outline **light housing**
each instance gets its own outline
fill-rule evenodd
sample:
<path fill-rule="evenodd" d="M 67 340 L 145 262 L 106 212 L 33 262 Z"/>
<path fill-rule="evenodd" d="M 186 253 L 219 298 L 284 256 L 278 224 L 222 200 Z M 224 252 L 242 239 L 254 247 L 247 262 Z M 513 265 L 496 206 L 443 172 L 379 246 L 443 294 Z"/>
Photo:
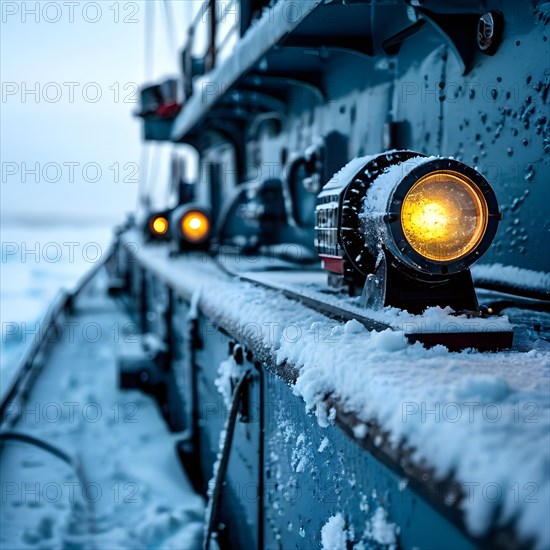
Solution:
<path fill-rule="evenodd" d="M 193 203 L 182 205 L 175 209 L 172 214 L 170 222 L 173 229 L 173 236 L 177 246 L 177 251 L 181 251 L 201 249 L 208 249 L 211 242 L 213 226 L 210 211 L 204 207 Z"/>
<path fill-rule="evenodd" d="M 164 210 L 150 214 L 147 218 L 144 229 L 145 236 L 148 240 L 159 241 L 167 241 L 171 239 L 170 222 L 169 223 L 171 210 Z"/>
<path fill-rule="evenodd" d="M 425 160 L 408 169 L 406 160 L 401 169 L 403 176 L 388 195 L 387 212 L 383 220 L 387 229 L 384 246 L 404 265 L 420 275 L 445 276 L 464 271 L 485 253 L 495 236 L 500 218 L 496 196 L 488 182 L 479 172 L 467 165 L 454 159 L 438 158 Z"/>
<path fill-rule="evenodd" d="M 199 210 L 194 209 L 185 213 L 181 219 L 180 224 L 180 228 L 182 233 L 182 237 L 190 243 L 194 244 L 201 243 L 209 237 L 211 221 L 206 214 Z"/>
<path fill-rule="evenodd" d="M 391 305 L 417 313 L 432 305 L 450 306 L 456 309 L 478 310 L 478 305 L 468 267 L 485 252 L 494 238 L 500 217 L 496 197 L 491 187 L 482 175 L 471 167 L 454 159 L 428 157 L 411 151 L 394 151 L 353 160 L 326 184 L 319 196 L 316 212 L 316 245 L 324 267 L 330 273 L 329 282 L 347 285 L 353 294 L 364 289 L 368 304 L 379 306 Z"/>
<path fill-rule="evenodd" d="M 161 216 L 159 216 L 154 218 L 151 222 L 151 226 L 152 230 L 155 234 L 161 235 L 165 234 L 168 230 L 168 220 Z"/>
<path fill-rule="evenodd" d="M 473 186 L 462 174 L 450 171 L 441 171 L 429 174 L 416 182 L 404 198 L 401 210 L 401 225 L 407 241 L 416 252 L 429 259 L 441 262 L 460 259 L 476 248 L 485 234 L 488 221 L 488 211 L 486 203 L 478 188 Z"/>

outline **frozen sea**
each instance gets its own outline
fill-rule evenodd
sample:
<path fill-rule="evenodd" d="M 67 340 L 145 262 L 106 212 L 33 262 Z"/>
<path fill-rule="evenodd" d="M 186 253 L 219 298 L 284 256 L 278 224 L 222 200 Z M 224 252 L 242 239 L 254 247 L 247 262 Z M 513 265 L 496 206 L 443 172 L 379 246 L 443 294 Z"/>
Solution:
<path fill-rule="evenodd" d="M 72 225 L 35 225 L 11 223 L 0 225 L 2 249 L 0 281 L 0 313 L 2 337 L 0 347 L 0 379 L 2 388 L 6 388 L 13 375 L 17 361 L 26 347 L 31 344 L 35 336 L 39 320 L 56 294 L 63 288 L 70 289 L 108 251 L 112 238 L 112 228 L 105 225 L 83 224 L 78 226 Z"/>

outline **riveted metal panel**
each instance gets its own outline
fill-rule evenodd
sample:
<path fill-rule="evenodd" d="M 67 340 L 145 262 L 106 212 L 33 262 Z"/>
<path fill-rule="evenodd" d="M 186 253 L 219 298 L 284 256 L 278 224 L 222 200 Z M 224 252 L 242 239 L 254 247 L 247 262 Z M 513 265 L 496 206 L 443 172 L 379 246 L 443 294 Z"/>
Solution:
<path fill-rule="evenodd" d="M 403 548 L 439 549 L 443 548 L 463 550 L 476 547 L 460 531 L 428 505 L 400 479 L 399 475 L 367 453 L 335 426 L 321 428 L 312 414 L 306 413 L 302 399 L 294 397 L 287 385 L 274 375 L 266 373 L 264 379 L 264 394 L 270 398 L 266 400 L 264 466 L 265 486 L 265 549 L 316 548 L 321 547 L 321 530 L 332 515 L 342 514 L 347 529 L 356 543 L 361 540 L 369 547 L 376 547 L 376 537 L 372 533 L 372 518 L 379 506 L 388 513 L 387 522 L 399 527 L 399 545 Z"/>
<path fill-rule="evenodd" d="M 219 532 L 219 541 L 232 547 L 255 548 L 259 546 L 259 511 L 261 504 L 260 449 L 260 394 L 259 373 L 253 364 L 245 360 L 242 366 L 243 371 L 249 369 L 252 376 L 245 390 L 250 414 L 247 422 L 243 422 L 239 416 L 236 426 L 220 505 L 219 524 L 223 526 Z M 196 350 L 195 361 L 198 400 L 197 404 L 200 435 L 200 446 L 199 453 L 204 480 L 210 480 L 213 476 L 215 463 L 220 452 L 221 438 L 229 412 L 215 384 L 220 363 L 229 358 L 230 340 L 228 336 L 218 330 L 204 317 L 200 316 L 198 322 L 198 339 L 201 347 Z"/>
<path fill-rule="evenodd" d="M 494 244 L 481 262 L 490 263 L 497 262 L 542 271 L 550 271 L 550 256 L 539 252 L 547 246 L 549 229 L 547 208 L 550 203 L 550 115 L 549 101 L 550 75 L 547 62 L 550 57 L 549 29 L 537 15 L 537 11 L 520 6 L 521 2 L 505 2 L 503 6 L 505 25 L 502 45 L 493 57 L 483 56 L 470 73 L 462 77 L 454 56 L 449 56 L 442 94 L 443 133 L 442 154 L 451 155 L 478 168 L 493 187 L 499 200 L 503 217 Z"/>

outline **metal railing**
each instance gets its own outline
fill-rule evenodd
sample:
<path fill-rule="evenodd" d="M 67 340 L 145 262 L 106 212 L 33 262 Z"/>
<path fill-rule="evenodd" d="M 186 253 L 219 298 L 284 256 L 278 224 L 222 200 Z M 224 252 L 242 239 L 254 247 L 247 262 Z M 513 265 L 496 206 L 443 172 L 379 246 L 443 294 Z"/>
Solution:
<path fill-rule="evenodd" d="M 15 370 L 15 375 L 7 391 L 2 392 L 0 404 L 0 428 L 4 430 L 10 427 L 17 421 L 18 415 L 6 415 L 9 406 L 17 399 L 25 399 L 28 395 L 37 376 L 42 369 L 44 356 L 50 343 L 49 337 L 49 330 L 41 330 L 39 334 L 24 351 L 17 363 Z M 112 251 L 90 269 L 81 277 L 72 291 L 62 290 L 56 295 L 39 321 L 39 327 L 58 327 L 63 314 L 70 310 L 76 298 L 112 256 Z"/>
<path fill-rule="evenodd" d="M 201 25 L 208 25 L 208 43 L 204 58 L 206 72 L 215 68 L 218 58 L 222 54 L 232 38 L 239 35 L 240 27 L 240 3 L 236 0 L 227 0 L 223 2 L 219 0 L 205 0 L 200 7 L 189 27 L 188 34 L 187 47 L 192 47 L 194 39 L 198 34 Z M 220 31 L 227 20 L 228 13 L 235 9 L 238 11 L 233 24 L 229 27 L 225 27 L 222 33 Z"/>

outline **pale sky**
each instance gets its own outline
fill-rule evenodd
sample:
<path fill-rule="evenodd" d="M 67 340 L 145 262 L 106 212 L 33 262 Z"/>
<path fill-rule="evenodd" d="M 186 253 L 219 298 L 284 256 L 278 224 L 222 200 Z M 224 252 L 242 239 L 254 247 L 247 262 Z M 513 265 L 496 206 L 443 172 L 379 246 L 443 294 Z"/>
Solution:
<path fill-rule="evenodd" d="M 135 206 L 140 170 L 140 121 L 131 115 L 136 108 L 137 88 L 145 79 L 144 59 L 145 17 L 154 19 L 154 58 L 149 79 L 172 75 L 179 69 L 177 51 L 170 50 L 163 0 L 130 2 L 126 1 L 74 2 L 57 1 L 45 2 L 12 2 L 0 0 L 1 15 L 0 30 L 2 95 L 0 132 L 1 174 L 1 212 L 4 224 L 18 221 L 51 222 L 61 217 L 67 222 L 118 222 Z M 174 0 L 169 7 L 173 16 L 173 33 L 179 50 L 182 44 L 191 11 L 195 10 L 197 2 L 190 0 Z M 157 188 L 164 188 L 168 176 L 161 171 Z M 167 146 L 163 158 L 168 158 L 170 152 Z"/>

